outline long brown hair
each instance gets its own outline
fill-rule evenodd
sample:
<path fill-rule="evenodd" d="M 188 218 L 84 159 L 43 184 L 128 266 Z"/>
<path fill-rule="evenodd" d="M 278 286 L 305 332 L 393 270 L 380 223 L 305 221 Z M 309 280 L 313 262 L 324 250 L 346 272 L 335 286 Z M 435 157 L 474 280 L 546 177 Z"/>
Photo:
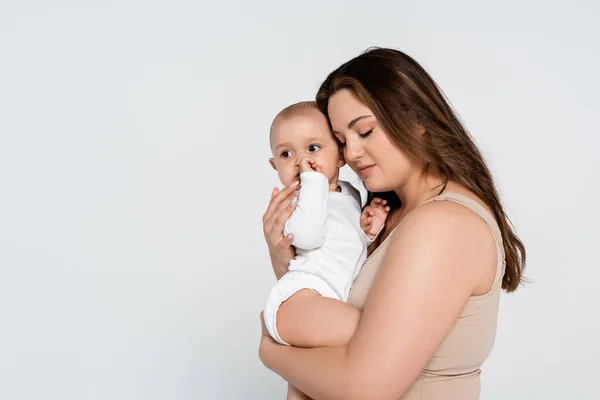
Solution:
<path fill-rule="evenodd" d="M 321 85 L 316 98 L 320 110 L 326 117 L 329 98 L 340 89 L 349 89 L 373 112 L 382 127 L 402 148 L 423 160 L 425 174 L 432 170 L 441 175 L 444 180 L 443 188 L 451 180 L 463 185 L 479 197 L 492 209 L 501 231 L 505 251 L 506 267 L 501 287 L 508 292 L 516 290 L 521 282 L 526 260 L 525 247 L 514 231 L 510 220 L 503 208 L 491 174 L 482 155 L 473 140 L 452 109 L 441 90 L 423 67 L 408 55 L 395 49 L 372 48 L 345 63 L 330 74 Z M 390 201 L 393 208 L 401 205 L 394 192 L 376 194 Z M 415 134 L 418 127 L 425 131 L 422 135 Z"/>

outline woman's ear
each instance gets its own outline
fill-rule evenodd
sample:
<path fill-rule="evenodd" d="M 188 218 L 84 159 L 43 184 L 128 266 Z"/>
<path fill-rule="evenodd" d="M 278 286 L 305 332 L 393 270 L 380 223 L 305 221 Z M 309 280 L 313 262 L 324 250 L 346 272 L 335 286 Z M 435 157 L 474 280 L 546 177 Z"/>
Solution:
<path fill-rule="evenodd" d="M 274 158 L 271 157 L 269 160 L 269 162 L 273 169 L 277 171 L 277 169 L 276 165 L 274 161 Z"/>

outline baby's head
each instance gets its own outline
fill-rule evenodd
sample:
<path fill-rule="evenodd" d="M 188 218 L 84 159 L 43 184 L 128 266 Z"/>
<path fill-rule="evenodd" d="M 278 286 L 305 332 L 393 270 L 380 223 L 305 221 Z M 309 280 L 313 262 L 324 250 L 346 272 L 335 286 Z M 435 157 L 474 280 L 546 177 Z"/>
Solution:
<path fill-rule="evenodd" d="M 322 173 L 328 178 L 330 184 L 336 184 L 339 174 L 339 168 L 344 165 L 343 158 L 338 144 L 331 132 L 327 119 L 319 110 L 315 102 L 307 101 L 291 105 L 280 111 L 273 121 L 270 132 L 270 144 L 273 157 L 269 160 L 272 166 L 278 173 L 281 183 L 287 186 L 299 180 L 300 170 L 300 161 L 307 157 L 315 161 L 320 168 Z"/>

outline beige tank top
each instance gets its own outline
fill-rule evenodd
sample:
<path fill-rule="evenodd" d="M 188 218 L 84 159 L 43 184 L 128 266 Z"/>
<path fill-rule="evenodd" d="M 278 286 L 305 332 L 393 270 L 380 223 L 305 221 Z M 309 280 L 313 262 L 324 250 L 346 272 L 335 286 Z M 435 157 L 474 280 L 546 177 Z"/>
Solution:
<path fill-rule="evenodd" d="M 491 351 L 495 337 L 501 284 L 505 266 L 505 259 L 501 233 L 493 216 L 481 205 L 468 197 L 455 193 L 444 193 L 425 202 L 446 200 L 458 203 L 474 211 L 487 223 L 495 238 L 497 246 L 497 270 L 492 288 L 485 294 L 471 297 L 454 325 L 408 392 L 403 396 L 401 400 L 455 400 L 478 400 L 480 393 L 480 369 Z M 369 291 L 380 267 L 394 230 L 368 258 L 354 282 L 347 302 L 356 308 L 362 310 Z"/>

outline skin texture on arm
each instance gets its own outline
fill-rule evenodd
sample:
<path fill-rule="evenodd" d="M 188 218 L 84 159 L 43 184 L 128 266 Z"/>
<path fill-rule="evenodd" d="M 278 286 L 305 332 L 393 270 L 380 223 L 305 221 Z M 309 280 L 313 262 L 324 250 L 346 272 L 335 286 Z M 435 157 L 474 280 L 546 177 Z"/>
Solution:
<path fill-rule="evenodd" d="M 415 209 L 402 219 L 391 242 L 377 279 L 372 287 L 355 334 L 347 346 L 313 348 L 307 349 L 280 346 L 264 335 L 261 343 L 260 356 L 266 366 L 282 376 L 286 380 L 314 399 L 396 399 L 406 392 L 455 322 L 470 296 L 479 289 L 482 281 L 491 286 L 493 278 L 487 280 L 490 271 L 481 265 L 493 265 L 494 254 L 490 254 L 491 233 L 483 221 L 476 215 L 460 206 L 446 202 L 434 202 Z"/>

